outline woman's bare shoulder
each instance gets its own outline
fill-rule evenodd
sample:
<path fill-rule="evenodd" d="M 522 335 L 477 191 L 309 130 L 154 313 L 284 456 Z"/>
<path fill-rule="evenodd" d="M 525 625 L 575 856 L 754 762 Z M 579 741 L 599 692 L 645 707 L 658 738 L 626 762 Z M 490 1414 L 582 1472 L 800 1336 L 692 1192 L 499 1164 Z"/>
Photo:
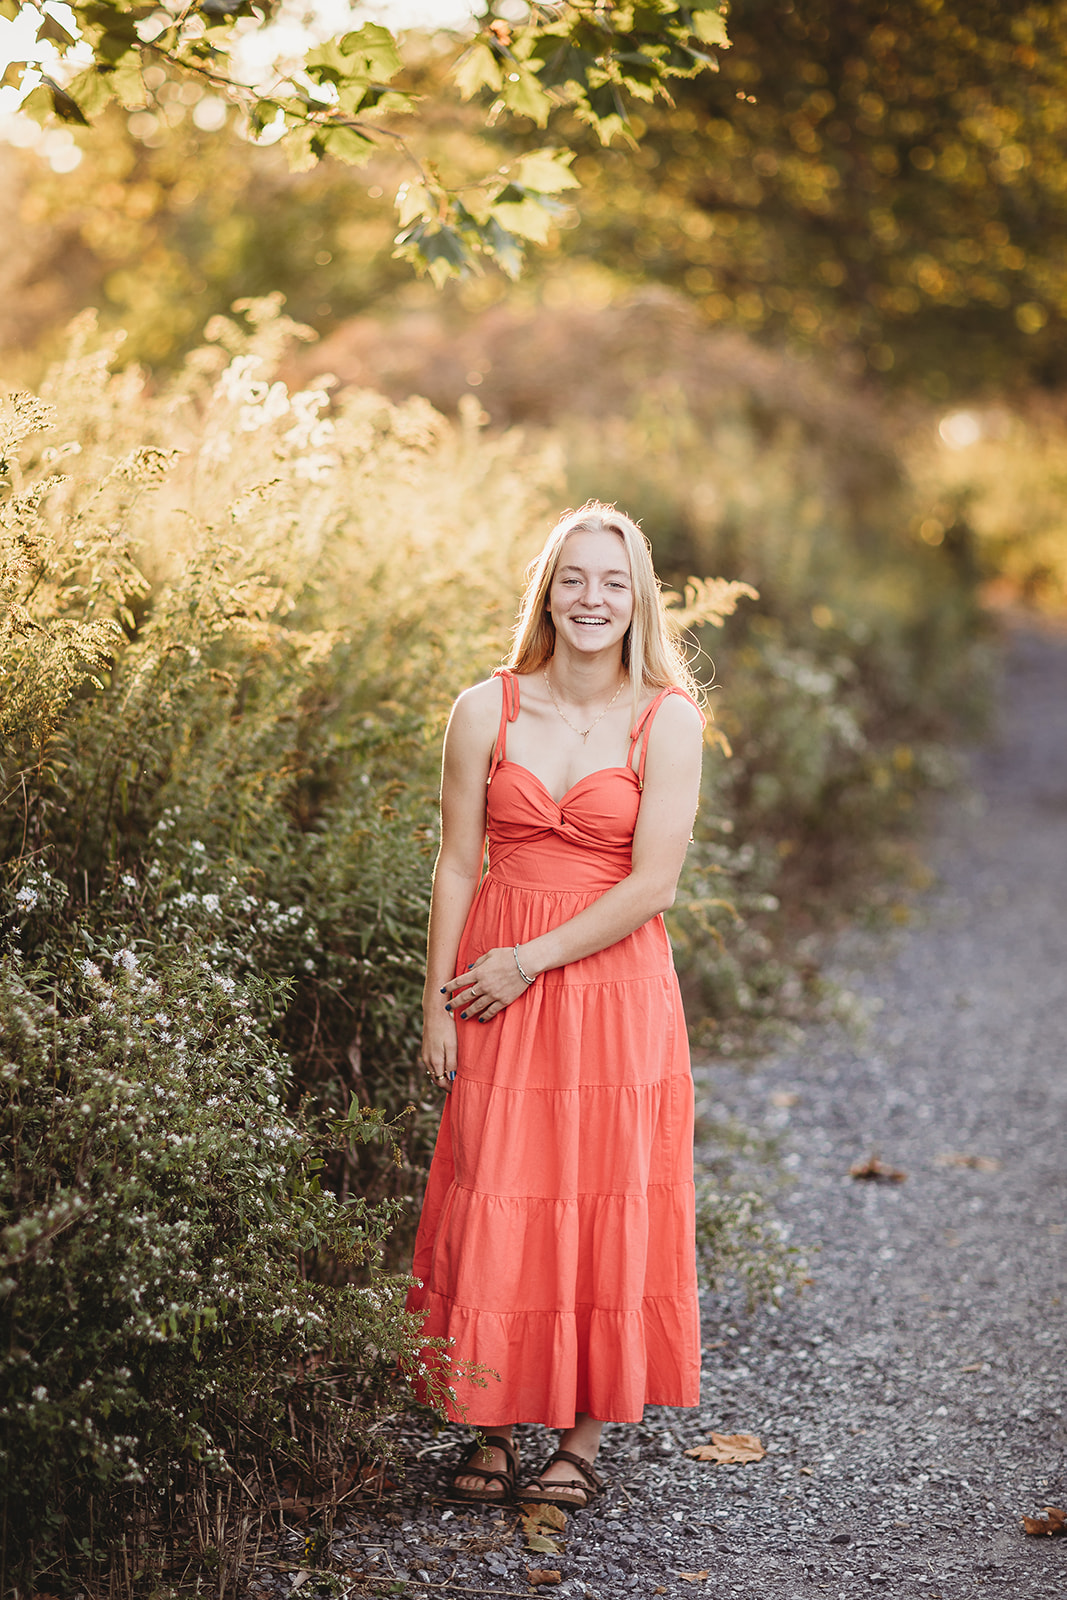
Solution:
<path fill-rule="evenodd" d="M 665 696 L 652 717 L 649 740 L 649 753 L 654 757 L 667 750 L 690 746 L 699 749 L 703 741 L 704 716 L 691 699 L 684 693 L 672 693 Z"/>
<path fill-rule="evenodd" d="M 450 726 L 453 730 L 477 736 L 483 733 L 495 734 L 499 721 L 502 702 L 502 687 L 499 678 L 491 678 L 470 686 L 457 697 L 451 713 Z"/>
<path fill-rule="evenodd" d="M 665 694 L 652 719 L 652 728 L 666 730 L 672 734 L 680 733 L 687 729 L 695 729 L 699 734 L 702 730 L 706 719 L 689 695 L 685 691 Z"/>

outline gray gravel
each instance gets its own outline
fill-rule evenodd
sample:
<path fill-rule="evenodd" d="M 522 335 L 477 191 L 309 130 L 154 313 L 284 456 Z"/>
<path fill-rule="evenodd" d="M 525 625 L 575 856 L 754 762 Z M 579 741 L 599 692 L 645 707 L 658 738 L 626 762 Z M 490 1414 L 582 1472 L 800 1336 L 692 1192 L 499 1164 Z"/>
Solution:
<path fill-rule="evenodd" d="M 739 1300 L 707 1297 L 703 1402 L 698 1412 L 649 1411 L 643 1425 L 607 1429 L 600 1462 L 613 1484 L 606 1501 L 568 1520 L 558 1556 L 525 1551 L 515 1515 L 446 1505 L 441 1465 L 457 1458 L 459 1430 L 411 1432 L 402 1485 L 337 1531 L 331 1569 L 409 1579 L 405 1590 L 528 1594 L 528 1568 L 558 1568 L 563 1581 L 545 1594 L 601 1597 L 713 1594 L 751 1600 L 880 1594 L 903 1600 L 1067 1596 L 1067 1539 L 1025 1538 L 1019 1515 L 1067 1503 L 1067 1428 L 1064 1414 L 1067 1274 L 1067 639 L 1028 634 L 1017 637 L 1010 654 L 1000 732 L 972 761 L 973 787 L 942 805 L 926 852 L 937 886 L 910 906 L 910 922 L 891 933 L 853 933 L 836 945 L 831 971 L 868 1020 L 862 1029 L 823 1025 L 753 1068 L 714 1060 L 697 1064 L 698 1093 L 711 1110 L 778 1137 L 789 1177 L 778 1211 L 811 1264 L 812 1286 L 780 1309 L 747 1317 Z M 769 1453 L 759 1465 L 701 1465 L 682 1454 L 712 1431 L 758 1433 Z M 873 1152 L 908 1175 L 902 1183 L 856 1182 L 848 1167 Z M 519 1430 L 526 1460 L 540 1461 L 551 1443 L 542 1429 Z"/>

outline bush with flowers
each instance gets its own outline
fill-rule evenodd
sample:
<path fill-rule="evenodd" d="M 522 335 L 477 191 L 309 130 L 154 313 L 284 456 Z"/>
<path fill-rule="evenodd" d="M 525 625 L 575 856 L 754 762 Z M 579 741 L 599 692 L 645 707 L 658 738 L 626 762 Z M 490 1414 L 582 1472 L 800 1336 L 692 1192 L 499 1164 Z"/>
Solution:
<path fill-rule="evenodd" d="M 438 1114 L 417 1067 L 425 914 L 436 834 L 436 773 L 443 721 L 454 693 L 500 661 L 523 567 L 568 491 L 563 439 L 487 433 L 476 404 L 450 422 L 417 399 L 397 406 L 370 392 L 288 391 L 273 374 L 294 329 L 269 300 L 212 323 L 180 376 L 155 391 L 83 322 L 39 397 L 0 397 L 0 1346 L 0 1510 L 6 1579 L 26 1586 L 32 1573 L 122 1571 L 124 1592 L 153 1587 L 178 1506 L 206 1505 L 205 1485 L 249 1503 L 285 1457 L 328 1483 L 354 1451 L 380 1451 L 384 1413 L 402 1402 L 396 1367 L 415 1356 L 400 1267 Z M 738 481 L 730 549 L 691 547 L 767 590 L 762 612 L 727 635 L 720 727 L 738 750 L 734 762 L 709 761 L 705 809 L 672 923 L 680 964 L 708 1034 L 790 1010 L 804 977 L 783 952 L 779 905 L 795 893 L 792 862 L 877 840 L 933 768 L 901 732 L 930 729 L 956 691 L 969 621 L 967 596 L 850 523 L 842 502 L 786 569 L 789 439 L 765 442 L 764 500 Z M 746 1270 L 754 1253 L 776 1250 L 749 1200 L 718 1197 L 703 1221 L 710 1254 L 763 1288 L 781 1273 Z M 693 621 L 717 615 L 698 582 L 684 600 Z M 656 453 L 683 482 L 693 443 Z M 759 438 L 732 422 L 754 462 Z M 198 1545 L 220 1544 L 203 1514 Z"/>

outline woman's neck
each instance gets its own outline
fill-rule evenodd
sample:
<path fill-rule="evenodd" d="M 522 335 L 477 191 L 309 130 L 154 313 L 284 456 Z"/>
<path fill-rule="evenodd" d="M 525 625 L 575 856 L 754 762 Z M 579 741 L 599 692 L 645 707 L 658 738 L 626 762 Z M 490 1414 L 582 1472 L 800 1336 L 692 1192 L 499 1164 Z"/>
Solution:
<path fill-rule="evenodd" d="M 557 694 L 576 706 L 586 705 L 609 698 L 615 692 L 626 673 L 621 650 L 602 656 L 590 657 L 571 651 L 557 641 L 556 649 L 546 664 L 545 669 Z"/>

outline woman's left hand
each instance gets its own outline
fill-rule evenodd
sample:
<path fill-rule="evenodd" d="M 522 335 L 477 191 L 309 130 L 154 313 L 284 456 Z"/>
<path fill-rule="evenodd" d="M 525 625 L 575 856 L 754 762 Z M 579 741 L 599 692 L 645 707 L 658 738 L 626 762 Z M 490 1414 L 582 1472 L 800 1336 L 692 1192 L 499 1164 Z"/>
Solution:
<path fill-rule="evenodd" d="M 496 947 L 486 952 L 470 965 L 465 973 L 448 981 L 444 987 L 447 1006 L 459 1019 L 487 1021 L 496 1016 L 530 987 L 519 973 L 513 947 Z"/>

